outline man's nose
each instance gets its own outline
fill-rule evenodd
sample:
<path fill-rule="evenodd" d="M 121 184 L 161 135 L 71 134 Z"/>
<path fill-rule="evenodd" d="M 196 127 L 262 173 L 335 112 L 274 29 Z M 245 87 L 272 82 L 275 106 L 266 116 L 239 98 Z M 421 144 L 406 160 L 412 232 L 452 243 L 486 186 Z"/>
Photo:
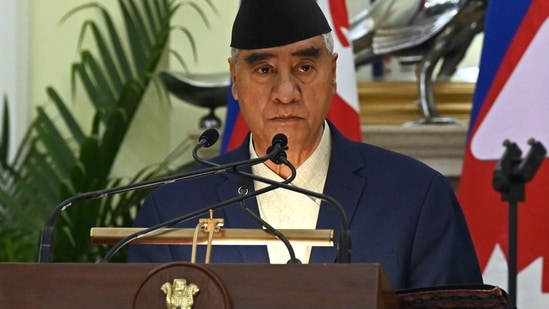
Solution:
<path fill-rule="evenodd" d="M 281 103 L 287 104 L 296 101 L 300 95 L 300 91 L 299 86 L 297 82 L 294 77 L 289 74 L 281 74 L 277 76 L 277 77 L 273 86 L 273 99 Z"/>

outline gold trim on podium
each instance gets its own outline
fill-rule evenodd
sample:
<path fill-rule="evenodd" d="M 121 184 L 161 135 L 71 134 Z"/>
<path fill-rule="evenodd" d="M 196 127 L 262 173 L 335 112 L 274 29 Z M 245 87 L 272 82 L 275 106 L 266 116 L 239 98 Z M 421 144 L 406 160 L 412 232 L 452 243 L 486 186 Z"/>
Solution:
<path fill-rule="evenodd" d="M 258 229 L 234 229 L 224 228 L 217 232 L 212 241 L 212 245 L 257 245 L 282 244 L 280 240 L 274 235 L 264 230 Z M 331 229 L 280 229 L 279 231 L 294 244 L 298 244 L 322 247 L 330 247 L 334 245 L 334 231 Z M 195 229 L 175 228 L 165 228 L 136 239 L 131 243 L 148 244 L 171 244 L 192 245 Z M 91 244 L 114 244 L 126 237 L 146 229 L 142 228 L 115 228 L 93 227 L 90 232 Z M 203 245 L 207 245 L 209 233 L 200 230 L 197 239 L 197 244 Z"/>

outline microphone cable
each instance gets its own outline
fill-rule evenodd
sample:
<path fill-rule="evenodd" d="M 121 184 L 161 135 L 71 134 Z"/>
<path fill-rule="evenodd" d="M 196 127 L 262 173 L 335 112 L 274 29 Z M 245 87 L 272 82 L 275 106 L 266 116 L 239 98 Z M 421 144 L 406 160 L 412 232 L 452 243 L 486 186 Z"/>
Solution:
<path fill-rule="evenodd" d="M 231 204 L 238 203 L 243 200 L 245 200 L 270 191 L 279 188 L 279 186 L 269 186 L 253 192 L 245 196 L 240 195 L 213 205 L 166 221 L 129 235 L 118 242 L 107 252 L 103 259 L 96 262 L 99 263 L 106 263 L 110 261 L 114 255 L 124 246 L 135 240 L 162 229 L 207 213 L 218 210 Z"/>
<path fill-rule="evenodd" d="M 290 183 L 276 181 L 249 173 L 240 171 L 235 168 L 227 171 L 248 177 L 255 180 L 268 184 L 272 186 L 276 186 L 312 197 L 320 199 L 332 205 L 337 211 L 341 221 L 341 231 L 338 243 L 338 252 L 337 263 L 350 263 L 352 256 L 352 242 L 350 226 L 345 211 L 339 202 L 332 197 L 328 195 L 316 192 L 295 186 Z M 267 149 L 272 152 L 271 160 L 278 164 L 277 160 L 288 166 L 292 171 L 292 175 L 295 179 L 296 171 L 292 163 L 287 160 L 285 150 L 288 149 L 286 136 L 282 134 L 276 134 L 273 138 L 272 145 Z M 212 167 L 218 166 L 218 164 L 200 158 L 197 153 L 193 152 L 193 156 L 196 161 L 204 165 Z M 276 149 L 278 152 L 274 153 Z"/>
<path fill-rule="evenodd" d="M 287 144 L 287 137 L 282 134 L 278 134 L 273 137 L 272 144 L 267 150 L 267 153 L 275 153 L 271 159 L 277 165 L 283 164 L 289 167 L 291 171 L 291 176 L 286 179 L 281 183 L 290 184 L 298 174 L 295 168 L 287 159 L 286 150 L 288 149 Z M 244 199 L 240 203 L 242 209 L 252 218 L 258 222 L 270 233 L 274 235 L 285 245 L 290 256 L 287 264 L 303 264 L 295 255 L 295 252 L 292 245 L 286 236 L 263 219 L 257 214 L 247 207 Z M 204 165 L 213 167 L 218 165 L 212 162 L 203 159 L 199 157 L 197 152 L 193 152 L 193 156 L 196 161 Z M 238 194 L 244 196 L 248 194 L 248 188 L 242 186 L 238 188 Z M 206 130 L 203 134 L 201 138 L 208 139 L 212 138 L 215 134 Z M 234 170 L 239 174 L 250 177 L 252 174 Z"/>
<path fill-rule="evenodd" d="M 281 240 L 286 247 L 289 254 L 290 258 L 286 264 L 303 264 L 296 256 L 293 247 L 290 242 L 285 235 L 278 230 L 273 227 L 250 209 L 247 206 L 243 199 L 240 204 L 244 211 L 257 221 L 270 233 L 276 236 L 280 240 Z"/>
<path fill-rule="evenodd" d="M 78 194 L 66 199 L 56 206 L 49 216 L 41 232 L 39 243 L 38 262 L 40 263 L 53 261 L 53 254 L 55 242 L 55 225 L 57 220 L 63 211 L 81 201 L 97 199 L 131 191 L 151 188 L 166 184 L 203 176 L 234 170 L 238 167 L 249 166 L 261 163 L 274 157 L 278 152 L 272 151 L 264 156 L 251 160 L 245 160 L 222 165 L 217 165 L 202 169 L 194 170 L 190 172 L 167 176 L 142 182 Z M 193 157 L 201 147 L 211 147 L 217 140 L 220 134 L 214 129 L 209 129 L 200 136 L 198 144 L 193 149 Z"/>
<path fill-rule="evenodd" d="M 275 182 L 275 184 L 253 192 L 244 196 L 240 195 L 231 199 L 218 203 L 214 205 L 161 223 L 132 234 L 124 238 L 115 244 L 98 263 L 109 262 L 112 258 L 120 249 L 134 240 L 145 236 L 156 231 L 176 224 L 206 213 L 220 209 L 234 203 L 236 203 L 278 188 L 280 187 L 281 182 Z M 223 165 L 213 163 L 206 161 L 210 167 L 203 170 L 225 171 L 242 173 L 235 169 L 240 166 L 245 166 L 252 165 L 264 162 L 276 156 L 285 157 L 285 155 L 280 155 L 279 152 L 284 151 L 284 146 L 277 144 L 272 147 L 271 151 L 264 156 L 256 159 L 246 160 L 235 163 Z M 193 157 L 199 158 L 198 162 L 202 164 L 202 160 L 197 155 L 198 149 L 204 146 L 208 147 L 212 145 L 219 135 L 215 129 L 208 129 L 203 133 L 199 139 L 199 144 L 193 150 Z M 286 181 L 291 182 L 296 176 L 295 167 L 291 166 L 292 174 Z"/>

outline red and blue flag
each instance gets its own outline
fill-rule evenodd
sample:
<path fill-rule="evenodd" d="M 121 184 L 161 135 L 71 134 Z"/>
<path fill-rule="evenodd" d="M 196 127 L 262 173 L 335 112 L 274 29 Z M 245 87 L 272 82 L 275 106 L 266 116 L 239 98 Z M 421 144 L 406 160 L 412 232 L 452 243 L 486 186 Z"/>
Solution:
<path fill-rule="evenodd" d="M 549 0 L 499 0 L 489 2 L 487 11 L 483 45 L 465 152 L 462 175 L 459 187 L 458 196 L 466 216 L 486 283 L 501 285 L 504 289 L 507 285 L 508 228 L 508 204 L 492 187 L 493 172 L 496 164 L 505 151 L 504 140 L 515 142 L 525 154 L 530 150 L 529 139 L 533 138 L 549 149 Z M 546 157 L 533 179 L 526 184 L 526 201 L 518 204 L 517 301 L 518 308 L 549 308 L 549 254 L 549 163 Z"/>

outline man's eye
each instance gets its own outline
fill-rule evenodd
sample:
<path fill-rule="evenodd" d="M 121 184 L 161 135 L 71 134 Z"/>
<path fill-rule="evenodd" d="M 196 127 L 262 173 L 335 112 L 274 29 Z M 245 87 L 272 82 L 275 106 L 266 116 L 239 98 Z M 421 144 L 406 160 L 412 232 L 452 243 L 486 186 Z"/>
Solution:
<path fill-rule="evenodd" d="M 258 72 L 264 74 L 271 72 L 271 68 L 266 66 L 265 67 L 261 67 L 257 69 Z"/>
<path fill-rule="evenodd" d="M 311 70 L 312 68 L 312 66 L 310 65 L 302 65 L 299 67 L 299 71 L 302 72 L 307 72 Z"/>

